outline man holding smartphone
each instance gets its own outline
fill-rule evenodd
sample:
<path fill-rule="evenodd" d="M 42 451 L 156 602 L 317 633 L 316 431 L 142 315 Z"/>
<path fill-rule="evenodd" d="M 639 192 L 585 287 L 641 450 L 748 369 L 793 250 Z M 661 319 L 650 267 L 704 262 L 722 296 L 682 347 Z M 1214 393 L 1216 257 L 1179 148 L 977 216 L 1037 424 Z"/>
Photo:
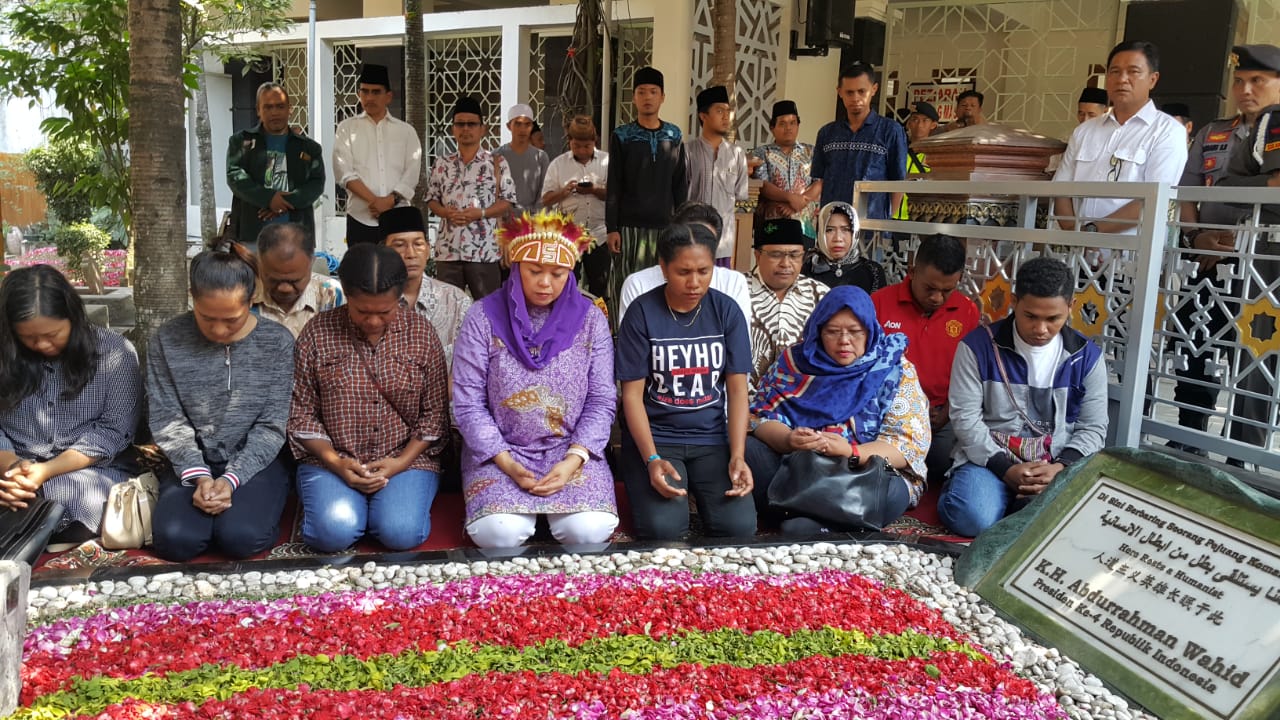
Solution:
<path fill-rule="evenodd" d="M 591 251 L 582 257 L 581 268 L 588 292 L 602 298 L 607 289 L 610 255 L 606 240 L 605 206 L 609 156 L 607 152 L 597 149 L 598 133 L 590 116 L 578 115 L 571 120 L 567 132 L 570 150 L 552 160 L 547 169 L 542 187 L 541 203 L 546 208 L 558 207 L 591 232 L 594 242 Z"/>

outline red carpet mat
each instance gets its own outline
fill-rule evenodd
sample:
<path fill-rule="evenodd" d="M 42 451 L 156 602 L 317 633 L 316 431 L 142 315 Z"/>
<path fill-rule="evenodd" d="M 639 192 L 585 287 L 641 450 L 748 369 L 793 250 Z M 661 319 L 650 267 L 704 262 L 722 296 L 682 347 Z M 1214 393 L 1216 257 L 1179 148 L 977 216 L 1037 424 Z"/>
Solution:
<path fill-rule="evenodd" d="M 106 550 L 93 540 L 67 551 L 43 555 L 37 563 L 35 573 L 50 571 L 70 571 L 101 567 L 123 567 L 173 564 L 159 558 L 146 550 Z M 363 540 L 346 552 L 331 554 L 318 553 L 301 541 L 301 516 L 295 496 L 290 498 L 282 517 L 279 539 L 274 547 L 247 560 L 267 560 L 385 553 L 385 549 L 373 540 Z M 417 552 L 475 547 L 465 533 L 463 496 L 457 492 L 446 492 L 437 496 L 431 507 L 431 533 L 427 541 L 412 551 Z M 918 506 L 885 528 L 885 532 L 900 536 L 903 540 L 914 541 L 926 538 L 951 542 L 968 542 L 967 538 L 951 536 L 939 521 L 936 506 L 939 489 L 931 486 Z M 632 541 L 629 507 L 624 489 L 619 485 L 617 492 L 621 522 L 612 540 L 615 544 Z M 226 563 L 230 559 L 216 553 L 209 553 L 182 564 Z M 775 528 L 762 528 L 758 536 L 762 540 L 774 541 L 778 537 Z M 533 544 L 556 543 L 548 534 L 541 530 L 532 540 Z"/>

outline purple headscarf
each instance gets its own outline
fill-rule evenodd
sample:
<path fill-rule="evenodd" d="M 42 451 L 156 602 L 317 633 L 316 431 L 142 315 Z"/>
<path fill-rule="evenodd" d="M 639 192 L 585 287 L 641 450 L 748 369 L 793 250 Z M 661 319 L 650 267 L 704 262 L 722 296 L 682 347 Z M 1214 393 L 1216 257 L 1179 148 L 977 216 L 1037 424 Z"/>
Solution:
<path fill-rule="evenodd" d="M 504 342 L 514 356 L 529 370 L 539 370 L 548 365 L 553 358 L 572 344 L 574 338 L 582 328 L 587 313 L 593 305 L 570 278 L 559 297 L 552 304 L 550 314 L 539 331 L 534 331 L 529 316 L 520 273 L 520 263 L 514 263 L 508 278 L 501 288 L 484 298 L 482 302 L 496 336 Z"/>

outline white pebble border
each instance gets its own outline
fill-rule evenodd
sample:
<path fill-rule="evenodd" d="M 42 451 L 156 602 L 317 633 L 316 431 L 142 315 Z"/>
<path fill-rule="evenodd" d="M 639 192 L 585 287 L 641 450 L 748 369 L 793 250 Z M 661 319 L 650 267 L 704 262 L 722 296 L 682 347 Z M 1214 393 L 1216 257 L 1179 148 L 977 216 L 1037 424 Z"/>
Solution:
<path fill-rule="evenodd" d="M 943 617 L 998 659 L 1008 661 L 1016 672 L 1055 695 L 1068 714 L 1075 719 L 1155 720 L 1103 686 L 1102 682 L 1053 648 L 1045 648 L 1026 638 L 1018 628 L 1000 618 L 978 595 L 953 582 L 953 559 L 899 545 L 819 544 L 789 546 L 679 549 L 671 548 L 596 555 L 571 554 L 486 561 L 401 565 L 325 566 L 311 569 L 223 574 L 174 572 L 63 586 L 45 586 L 30 592 L 28 620 L 33 624 L 131 602 L 175 602 L 232 598 L 262 598 L 446 582 L 471 576 L 543 573 L 621 573 L 643 569 L 705 570 L 749 575 L 778 574 L 833 569 L 854 572 L 903 590 L 943 613 Z"/>

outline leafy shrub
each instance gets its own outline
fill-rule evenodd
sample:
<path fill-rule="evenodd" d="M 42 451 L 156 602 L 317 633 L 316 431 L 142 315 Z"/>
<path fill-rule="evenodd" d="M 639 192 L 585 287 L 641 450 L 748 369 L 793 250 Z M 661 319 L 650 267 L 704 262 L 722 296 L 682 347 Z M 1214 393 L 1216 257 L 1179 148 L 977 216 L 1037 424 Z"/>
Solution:
<path fill-rule="evenodd" d="M 45 195 L 50 212 L 62 223 L 75 223 L 89 219 L 94 209 L 92 194 L 86 187 L 85 179 L 102 173 L 100 153 L 83 141 L 51 140 L 47 145 L 33 149 L 24 156 L 25 162 L 35 177 L 37 188 Z"/>
<path fill-rule="evenodd" d="M 102 254 L 110 244 L 112 238 L 106 232 L 89 222 L 80 222 L 60 226 L 54 233 L 52 238 L 59 255 L 66 260 L 67 266 L 74 270 L 80 270 L 82 261 L 88 258 L 101 266 Z"/>

